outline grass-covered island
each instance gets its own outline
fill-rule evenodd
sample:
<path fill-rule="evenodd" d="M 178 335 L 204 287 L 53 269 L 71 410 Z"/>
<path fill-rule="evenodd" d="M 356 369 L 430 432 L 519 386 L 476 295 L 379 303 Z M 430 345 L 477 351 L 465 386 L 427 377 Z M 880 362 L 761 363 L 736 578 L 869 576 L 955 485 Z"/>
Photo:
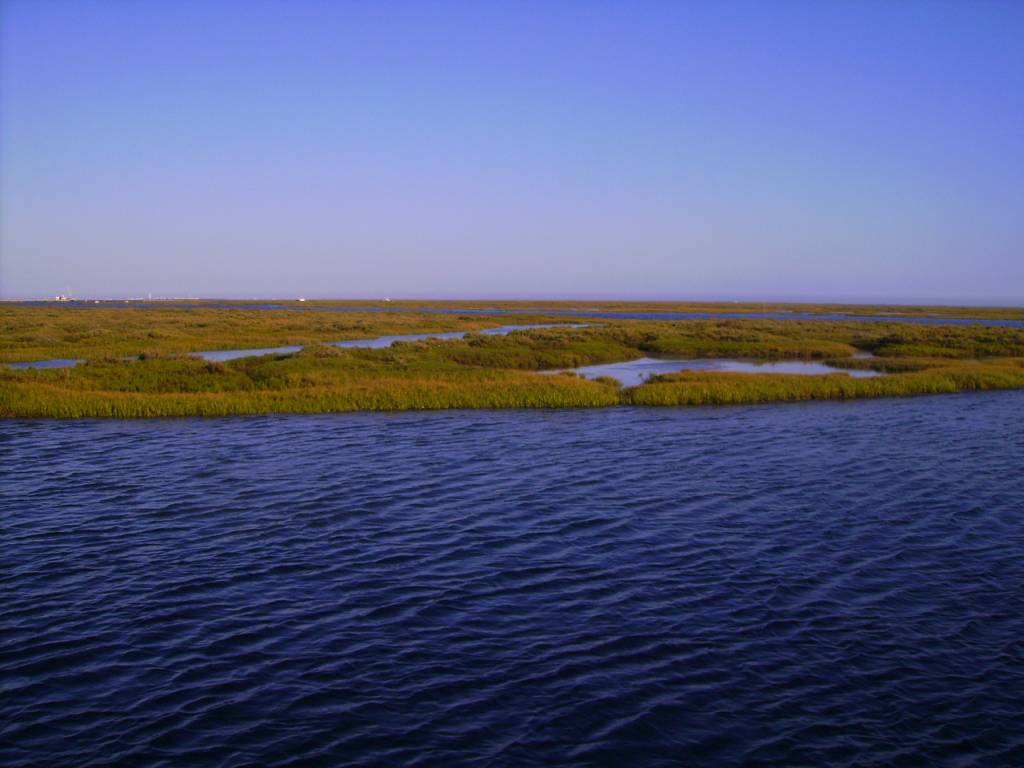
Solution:
<path fill-rule="evenodd" d="M 904 322 L 752 319 L 662 320 L 601 319 L 584 328 L 544 328 L 493 337 L 472 332 L 507 323 L 570 323 L 575 318 L 544 313 L 585 305 L 503 302 L 504 316 L 373 311 L 370 303 L 353 304 L 356 311 L 337 312 L 320 303 L 298 311 L 248 308 L 245 303 L 229 306 L 92 307 L 7 305 L 0 307 L 0 363 L 74 357 L 85 362 L 61 369 L 16 369 L 0 365 L 0 416 L 11 418 L 144 417 L 459 408 L 531 408 L 694 405 L 914 395 L 988 389 L 1024 388 L 1024 328 L 975 325 L 917 325 Z M 872 369 L 886 374 L 875 378 L 691 371 L 658 376 L 630 389 L 611 379 L 588 380 L 572 373 L 540 374 L 544 371 L 644 358 L 745 358 L 763 360 L 819 360 L 844 369 Z M 470 331 L 466 339 L 401 342 L 383 349 L 340 349 L 326 342 L 397 334 Z M 303 345 L 297 354 L 253 356 L 216 364 L 188 356 L 192 351 Z M 901 308 L 904 314 L 955 317 L 956 313 Z M 686 305 L 687 310 L 728 311 L 729 305 Z M 1014 317 L 1013 311 L 978 311 L 980 317 Z M 469 310 L 474 305 L 463 302 L 449 306 Z M 877 308 L 864 308 L 864 314 L 880 314 Z"/>

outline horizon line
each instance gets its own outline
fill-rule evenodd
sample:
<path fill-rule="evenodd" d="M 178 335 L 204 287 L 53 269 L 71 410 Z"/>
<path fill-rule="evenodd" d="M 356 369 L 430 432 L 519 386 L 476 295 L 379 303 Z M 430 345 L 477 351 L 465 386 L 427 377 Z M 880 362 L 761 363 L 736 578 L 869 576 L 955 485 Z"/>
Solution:
<path fill-rule="evenodd" d="M 89 294 L 80 296 L 26 295 L 0 298 L 1 303 L 38 302 L 60 303 L 87 302 L 163 302 L 186 301 L 209 302 L 217 301 L 236 302 L 270 301 L 281 302 L 315 301 L 392 303 L 397 302 L 540 302 L 600 303 L 615 302 L 661 304 L 822 305 L 879 307 L 884 306 L 1013 309 L 1024 309 L 1024 299 L 993 298 L 989 299 L 940 297 L 928 298 L 856 298 L 760 297 L 742 296 L 708 298 L 667 297 L 663 295 L 638 296 L 606 295 L 577 296 L 545 294 L 541 295 L 415 296 L 391 295 L 334 296 L 320 295 L 226 295 L 154 296 Z"/>

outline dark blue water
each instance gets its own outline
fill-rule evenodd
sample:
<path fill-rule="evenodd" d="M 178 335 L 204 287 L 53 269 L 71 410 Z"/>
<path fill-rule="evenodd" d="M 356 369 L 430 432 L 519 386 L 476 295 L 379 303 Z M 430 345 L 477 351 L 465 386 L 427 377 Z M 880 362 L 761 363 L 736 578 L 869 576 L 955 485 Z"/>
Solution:
<path fill-rule="evenodd" d="M 178 304 L 139 302 L 124 303 L 110 302 L 99 304 L 88 302 L 63 302 L 25 301 L 18 304 L 34 306 L 63 306 L 79 308 L 107 308 L 222 309 L 409 313 L 500 316 L 505 315 L 532 315 L 600 319 L 664 320 L 668 321 L 691 320 L 748 319 L 773 320 L 893 322 L 931 325 L 982 326 L 1024 328 L 1024 319 L 959 318 L 907 316 L 858 315 L 842 313 L 782 312 L 727 312 L 633 311 L 528 308 L 520 309 L 426 307 L 305 306 L 275 303 L 238 305 L 224 303 Z"/>
<path fill-rule="evenodd" d="M 530 765 L 1022 765 L 1024 753 L 1024 392 L 1010 392 L 880 401 L 739 408 L 334 415 L 245 419 L 114 422 L 8 422 L 0 424 L 0 764 L 7 766 L 186 765 Z"/>

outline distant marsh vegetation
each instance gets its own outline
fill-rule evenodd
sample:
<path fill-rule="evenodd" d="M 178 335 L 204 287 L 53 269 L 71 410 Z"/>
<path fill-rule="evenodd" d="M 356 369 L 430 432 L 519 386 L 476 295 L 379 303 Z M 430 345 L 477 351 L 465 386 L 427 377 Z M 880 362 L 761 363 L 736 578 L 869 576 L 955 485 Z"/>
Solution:
<path fill-rule="evenodd" d="M 893 396 L 1024 387 L 1024 329 L 977 326 L 930 326 L 893 323 L 731 319 L 668 321 L 606 320 L 588 328 L 544 328 L 496 336 L 473 333 L 460 340 L 400 342 L 385 349 L 338 349 L 325 342 L 406 333 L 479 330 L 499 324 L 495 319 L 477 315 L 299 312 L 233 309 L 79 309 L 10 306 L 0 309 L 0 359 L 8 361 L 68 357 L 86 358 L 78 368 L 51 370 L 0 369 L 0 417 L 134 417 L 462 408 L 552 408 L 633 405 L 665 406 Z M 841 368 L 879 370 L 887 376 L 858 380 L 842 374 L 811 377 L 694 371 L 658 376 L 638 387 L 623 389 L 612 378 L 593 381 L 569 374 L 539 375 L 540 371 L 643 358 L 728 358 L 819 360 Z M 188 357 L 186 353 L 203 350 L 304 344 L 302 352 L 212 363 Z M 524 314 L 502 317 L 500 322 L 552 322 L 566 319 Z M 866 351 L 875 357 L 853 358 Z"/>

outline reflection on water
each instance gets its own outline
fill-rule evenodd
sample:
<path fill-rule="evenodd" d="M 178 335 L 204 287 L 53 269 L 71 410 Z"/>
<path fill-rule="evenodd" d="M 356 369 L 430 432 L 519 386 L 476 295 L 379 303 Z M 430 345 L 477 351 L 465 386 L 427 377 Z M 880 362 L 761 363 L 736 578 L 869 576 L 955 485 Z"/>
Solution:
<path fill-rule="evenodd" d="M 281 347 L 211 351 L 191 353 L 191 356 L 214 362 L 224 362 L 244 357 L 271 355 L 277 354 L 288 355 L 301 351 L 302 346 L 281 346 Z"/>
<path fill-rule="evenodd" d="M 73 367 L 84 361 L 78 359 L 51 359 L 47 360 L 24 362 L 7 363 L 8 367 L 19 369 L 35 369 L 66 368 Z"/>
<path fill-rule="evenodd" d="M 329 345 L 344 348 L 386 348 L 397 342 L 423 341 L 428 339 L 447 340 L 461 339 L 469 334 L 465 331 L 396 335 L 387 335 L 373 338 L 328 342 Z M 222 362 L 239 358 L 272 354 L 294 354 L 303 348 L 298 346 L 286 346 L 281 347 L 258 349 L 239 349 L 192 353 L 192 356 L 211 361 Z M 485 335 L 506 335 L 515 331 L 554 327 L 569 328 L 585 327 L 591 324 L 534 324 L 530 325 L 508 325 L 476 331 Z"/>
<path fill-rule="evenodd" d="M 397 342 L 403 341 L 407 342 L 431 339 L 442 340 L 451 340 L 463 338 L 469 334 L 463 331 L 449 332 L 397 335 L 390 335 L 369 339 L 361 339 L 333 342 L 328 342 L 333 346 L 345 348 L 386 348 Z M 586 327 L 593 324 L 515 324 L 480 330 L 473 332 L 485 335 L 505 335 L 517 331 L 547 328 L 577 328 Z"/>
<path fill-rule="evenodd" d="M 548 328 L 581 328 L 595 325 L 591 323 L 547 323 L 545 324 L 514 324 L 468 332 L 464 331 L 395 335 L 389 335 L 366 339 L 360 339 L 332 342 L 327 344 L 343 348 L 387 348 L 397 341 L 418 341 L 430 339 L 445 340 L 460 339 L 472 333 L 478 333 L 484 335 L 505 335 L 518 331 Z M 246 357 L 273 355 L 290 355 L 301 351 L 302 347 L 292 345 L 266 348 L 251 348 L 194 352 L 190 356 L 213 362 L 223 362 Z M 55 368 L 72 367 L 84 361 L 79 359 L 52 359 L 39 361 L 8 363 L 9 367 L 22 369 L 31 368 Z M 134 360 L 138 358 L 130 357 L 124 360 Z"/>
<path fill-rule="evenodd" d="M 857 378 L 869 378 L 881 375 L 878 371 L 841 369 L 818 362 L 794 361 L 763 362 L 725 359 L 670 360 L 649 358 L 641 358 L 631 361 L 580 367 L 571 370 L 588 378 L 611 377 L 628 387 L 640 385 L 651 376 L 688 370 L 709 371 L 736 373 L 767 373 L 801 375 L 845 374 Z"/>
<path fill-rule="evenodd" d="M 462 338 L 466 334 L 462 332 L 446 332 L 444 333 L 433 333 L 397 335 L 388 335 L 370 339 L 358 339 L 332 342 L 328 342 L 329 345 L 344 348 L 386 348 L 397 342 L 410 342 L 430 339 L 441 340 L 450 340 Z"/>

